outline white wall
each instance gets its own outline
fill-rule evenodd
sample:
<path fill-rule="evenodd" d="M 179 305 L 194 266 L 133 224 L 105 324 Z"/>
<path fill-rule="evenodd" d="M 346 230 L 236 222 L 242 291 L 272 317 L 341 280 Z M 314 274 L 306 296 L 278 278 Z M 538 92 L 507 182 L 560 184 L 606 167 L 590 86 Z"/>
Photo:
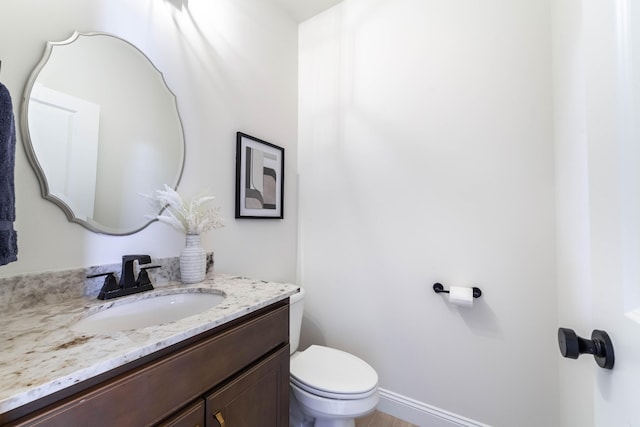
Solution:
<path fill-rule="evenodd" d="M 445 410 L 457 416 L 461 426 L 466 418 L 494 426 L 558 426 L 558 378 L 554 211 L 554 176 L 550 37 L 551 13 L 549 2 L 523 0 L 453 1 L 399 0 L 345 0 L 342 4 L 300 25 L 300 101 L 299 124 L 300 214 L 300 282 L 308 289 L 303 343 L 320 342 L 348 350 L 370 362 L 380 374 L 380 386 L 427 411 Z M 485 292 L 471 311 L 452 307 L 430 288 L 436 280 L 448 285 L 477 285 Z"/>
<path fill-rule="evenodd" d="M 0 5 L 0 79 L 12 93 L 16 118 L 27 77 L 41 57 L 46 41 L 66 40 L 74 30 L 109 32 L 130 41 L 146 54 L 164 74 L 169 85 L 177 96 L 187 144 L 185 170 L 179 190 L 192 194 L 207 188 L 216 196 L 227 224 L 225 228 L 205 235 L 203 241 L 206 250 L 215 252 L 217 270 L 289 282 L 295 278 L 297 213 L 295 168 L 297 132 L 297 23 L 264 0 L 189 0 L 186 10 L 181 0 L 64 0 L 53 2 L 30 0 L 5 0 Z M 177 256 L 184 243 L 182 235 L 163 224 L 154 224 L 133 236 L 119 237 L 94 234 L 68 221 L 59 208 L 41 198 L 36 177 L 27 161 L 19 134 L 16 155 L 16 200 L 19 261 L 0 268 L 0 276 L 36 271 L 53 270 L 116 262 L 125 253 L 148 253 L 154 256 Z M 235 165 L 235 132 L 242 131 L 286 148 L 285 220 L 234 220 Z"/>

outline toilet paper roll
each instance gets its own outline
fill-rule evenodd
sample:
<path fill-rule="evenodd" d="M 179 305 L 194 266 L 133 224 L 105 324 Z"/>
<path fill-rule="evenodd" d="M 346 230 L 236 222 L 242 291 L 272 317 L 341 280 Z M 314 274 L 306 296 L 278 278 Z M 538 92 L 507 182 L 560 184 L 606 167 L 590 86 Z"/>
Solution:
<path fill-rule="evenodd" d="M 461 287 L 451 286 L 449 290 L 449 302 L 454 305 L 465 307 L 472 307 L 474 298 L 473 297 L 473 289 L 470 287 Z"/>

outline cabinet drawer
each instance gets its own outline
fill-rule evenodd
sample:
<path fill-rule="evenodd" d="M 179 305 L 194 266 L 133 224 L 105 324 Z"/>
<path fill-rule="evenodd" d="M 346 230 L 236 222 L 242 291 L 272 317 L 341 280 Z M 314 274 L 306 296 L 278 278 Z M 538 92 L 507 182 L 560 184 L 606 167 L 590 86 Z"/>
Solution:
<path fill-rule="evenodd" d="M 37 416 L 16 424 L 21 425 L 54 427 L 107 426 L 145 426 L 157 423 L 272 350 L 288 343 L 288 305 L 252 319 L 148 364 L 143 367 L 117 377 L 70 398 L 64 403 L 47 408 Z"/>
<path fill-rule="evenodd" d="M 205 427 L 205 403 L 203 399 L 199 399 L 196 403 L 181 411 L 167 420 L 159 424 L 157 427 Z"/>

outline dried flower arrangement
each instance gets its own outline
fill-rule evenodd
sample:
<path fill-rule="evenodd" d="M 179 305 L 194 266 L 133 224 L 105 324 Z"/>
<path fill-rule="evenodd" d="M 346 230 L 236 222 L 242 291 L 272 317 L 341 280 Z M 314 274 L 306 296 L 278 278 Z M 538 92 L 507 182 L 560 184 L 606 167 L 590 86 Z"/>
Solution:
<path fill-rule="evenodd" d="M 145 195 L 155 204 L 164 209 L 160 214 L 155 216 L 151 215 L 145 216 L 150 219 L 156 219 L 169 225 L 186 234 L 201 234 L 208 231 L 221 228 L 225 225 L 219 215 L 219 207 L 206 207 L 207 204 L 215 199 L 215 197 L 206 195 L 186 200 L 176 191 L 165 184 L 163 190 L 157 190 L 151 195 Z"/>

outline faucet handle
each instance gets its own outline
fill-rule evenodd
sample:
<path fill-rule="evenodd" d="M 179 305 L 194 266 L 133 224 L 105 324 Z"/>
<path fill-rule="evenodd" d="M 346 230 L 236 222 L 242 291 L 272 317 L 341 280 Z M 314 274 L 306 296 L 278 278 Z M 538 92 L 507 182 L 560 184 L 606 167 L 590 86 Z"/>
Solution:
<path fill-rule="evenodd" d="M 108 287 L 107 291 L 108 290 L 114 290 L 119 289 L 119 285 L 118 284 L 115 276 L 115 272 L 105 272 L 107 273 L 102 273 L 94 274 L 86 276 L 88 278 L 93 278 L 105 276 L 105 278 L 104 285 Z"/>
<path fill-rule="evenodd" d="M 104 283 L 97 298 L 102 300 L 107 299 L 107 294 L 120 290 L 120 286 L 117 281 L 114 272 L 108 272 L 106 273 L 102 273 L 98 274 L 88 275 L 87 278 L 94 278 L 98 277 L 105 276 Z"/>
<path fill-rule="evenodd" d="M 147 270 L 151 269 L 160 268 L 162 267 L 159 265 L 153 265 L 155 266 L 141 267 L 140 269 L 140 273 L 139 273 L 136 285 L 139 286 L 151 285 L 151 281 L 148 274 Z"/>

